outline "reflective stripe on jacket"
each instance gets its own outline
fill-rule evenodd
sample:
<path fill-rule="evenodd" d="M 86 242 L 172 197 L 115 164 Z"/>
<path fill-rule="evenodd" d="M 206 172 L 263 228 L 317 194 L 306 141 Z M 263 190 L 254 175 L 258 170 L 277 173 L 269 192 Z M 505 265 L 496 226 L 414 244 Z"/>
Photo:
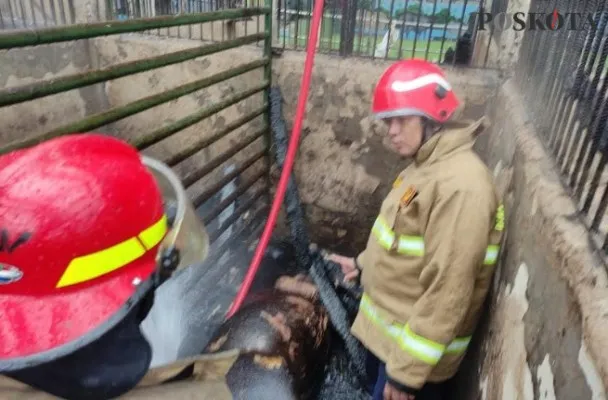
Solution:
<path fill-rule="evenodd" d="M 498 198 L 491 173 L 472 149 L 477 133 L 484 128 L 485 118 L 474 122 L 466 121 L 448 123 L 443 131 L 430 138 L 419 150 L 413 163 L 401 173 L 384 201 L 370 234 L 366 248 L 356 259 L 363 270 L 361 280 L 365 293 L 351 331 L 366 347 L 387 364 L 387 373 L 392 380 L 414 389 L 420 389 L 426 381 L 438 382 L 448 379 L 455 374 L 469 344 L 491 281 L 504 225 L 504 210 Z"/>

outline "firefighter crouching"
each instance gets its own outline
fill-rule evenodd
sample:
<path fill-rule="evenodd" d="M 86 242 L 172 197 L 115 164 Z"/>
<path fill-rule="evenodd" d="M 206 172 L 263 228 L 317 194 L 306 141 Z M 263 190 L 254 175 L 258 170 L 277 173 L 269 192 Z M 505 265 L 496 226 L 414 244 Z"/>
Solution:
<path fill-rule="evenodd" d="M 375 400 L 425 400 L 446 399 L 446 382 L 455 375 L 470 342 L 489 288 L 498 254 L 504 221 L 503 210 L 491 174 L 473 150 L 474 139 L 486 126 L 486 119 L 454 121 L 453 117 L 460 104 L 442 70 L 432 63 L 416 59 L 397 62 L 389 67 L 380 78 L 374 91 L 373 114 L 386 122 L 391 145 L 402 156 L 412 158 L 412 162 L 395 180 L 392 189 L 383 202 L 364 251 L 354 258 L 332 255 L 332 259 L 340 264 L 348 280 L 359 276 L 364 293 L 351 331 L 368 350 L 369 388 Z"/>
<path fill-rule="evenodd" d="M 223 377 L 239 354 L 235 351 L 212 357 L 201 356 L 149 371 L 152 349 L 138 328 L 151 306 L 156 288 L 177 269 L 202 263 L 208 252 L 208 235 L 196 216 L 176 175 L 164 164 L 141 155 L 126 143 L 103 135 L 83 134 L 58 138 L 24 150 L 16 151 L 0 157 L 0 398 L 29 399 L 46 398 L 43 392 L 66 399 L 102 399 L 115 398 L 138 386 L 145 389 L 138 397 L 151 398 L 154 386 L 190 368 L 206 377 L 205 383 L 199 381 L 182 393 L 182 399 L 196 394 L 201 398 L 232 399 Z M 181 385 L 171 393 L 180 394 Z"/>

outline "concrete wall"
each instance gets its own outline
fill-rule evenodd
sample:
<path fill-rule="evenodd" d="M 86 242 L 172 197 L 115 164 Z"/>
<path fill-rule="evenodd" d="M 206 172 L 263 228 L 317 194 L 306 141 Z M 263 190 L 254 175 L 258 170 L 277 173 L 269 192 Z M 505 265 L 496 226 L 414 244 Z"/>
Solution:
<path fill-rule="evenodd" d="M 473 56 L 473 64 L 483 66 L 490 68 L 499 68 L 507 72 L 511 71 L 518 61 L 521 46 L 524 35 L 524 31 L 517 31 L 513 29 L 507 29 L 500 32 L 493 25 L 488 25 L 484 30 L 477 33 L 476 41 Z M 508 15 L 512 15 L 516 13 L 529 13 L 531 0 L 509 0 L 505 11 Z M 493 0 L 489 0 L 484 5 L 485 10 L 491 10 Z"/>
<path fill-rule="evenodd" d="M 106 83 L 104 94 L 110 107 L 118 107 L 210 76 L 261 58 L 261 49 L 256 46 L 231 50 L 185 62 L 117 79 Z M 264 69 L 259 68 L 253 71 L 221 82 L 113 123 L 110 129 L 112 133 L 125 139 L 143 137 L 161 127 L 191 115 L 262 82 Z M 93 39 L 97 64 L 102 67 L 165 54 L 201 45 L 201 42 L 179 39 L 161 39 L 136 35 Z M 263 105 L 263 93 L 259 92 L 229 108 L 197 123 L 145 150 L 147 154 L 163 159 L 178 150 L 195 142 L 208 138 L 236 119 L 249 114 Z M 250 137 L 264 126 L 264 117 L 261 115 L 175 167 L 177 171 L 184 178 L 204 165 Z M 265 142 L 265 138 L 260 138 L 232 158 L 230 162 L 240 163 L 262 149 Z M 212 174 L 198 182 L 190 188 L 191 195 L 195 196 L 215 181 L 221 172 L 220 168 Z M 260 161 L 241 178 L 246 179 L 264 166 Z"/>
<path fill-rule="evenodd" d="M 606 399 L 605 388 L 608 383 L 608 355 L 606 348 L 608 325 L 608 282 L 605 262 L 598 255 L 569 195 L 565 192 L 555 169 L 530 124 L 526 123 L 529 117 L 514 86 L 508 80 L 488 106 L 488 114 L 494 122 L 492 132 L 477 146 L 487 162 L 497 175 L 512 176 L 505 198 L 507 233 L 487 315 L 479 329 L 476 342 L 461 373 L 456 392 L 463 398 L 505 399 Z"/>
<path fill-rule="evenodd" d="M 2 123 L 2 128 L 0 132 L 0 145 L 10 141 L 38 135 L 100 111 L 106 106 L 102 90 L 102 85 L 91 86 L 22 103 L 13 106 L 0 108 L 0 119 Z M 4 88 L 10 88 L 67 75 L 83 72 L 92 68 L 90 53 L 90 43 L 86 40 L 47 45 L 29 48 L 6 50 L 0 51 L 0 85 Z"/>

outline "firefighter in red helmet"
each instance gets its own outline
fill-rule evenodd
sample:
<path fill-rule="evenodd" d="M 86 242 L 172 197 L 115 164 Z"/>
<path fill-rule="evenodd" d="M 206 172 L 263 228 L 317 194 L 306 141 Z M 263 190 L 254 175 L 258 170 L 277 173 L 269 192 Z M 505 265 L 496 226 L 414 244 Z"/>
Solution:
<path fill-rule="evenodd" d="M 184 189 L 169 167 L 158 161 L 141 155 L 125 142 L 104 135 L 82 134 L 62 137 L 0 157 L 0 373 L 57 396 L 68 399 L 102 399 L 113 398 L 133 388 L 148 370 L 151 358 L 151 348 L 142 335 L 139 324 L 150 308 L 155 289 L 176 270 L 203 260 L 208 252 L 208 236 L 187 199 Z"/>
<path fill-rule="evenodd" d="M 340 264 L 348 279 L 359 277 L 364 293 L 351 331 L 367 349 L 371 392 L 375 400 L 436 400 L 449 398 L 446 392 L 446 382 L 455 375 L 469 345 L 490 285 L 503 228 L 503 212 L 492 175 L 473 150 L 475 139 L 485 126 L 485 117 L 475 121 L 454 118 L 460 103 L 444 73 L 437 65 L 421 60 L 414 59 L 395 62 L 383 73 L 375 88 L 372 111 L 375 116 L 386 123 L 392 149 L 413 161 L 400 173 L 382 204 L 365 249 L 354 258 L 332 255 L 332 259 Z"/>

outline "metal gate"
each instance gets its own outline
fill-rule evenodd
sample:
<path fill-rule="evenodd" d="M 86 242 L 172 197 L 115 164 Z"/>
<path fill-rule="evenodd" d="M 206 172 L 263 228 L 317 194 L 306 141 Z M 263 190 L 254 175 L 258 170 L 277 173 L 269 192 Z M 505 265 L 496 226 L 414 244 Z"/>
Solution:
<path fill-rule="evenodd" d="M 28 111 L 40 107 L 38 101 L 98 85 L 104 90 L 111 81 L 122 78 L 130 79 L 140 73 L 188 62 L 201 57 L 209 58 L 220 52 L 257 43 L 264 46 L 251 48 L 259 56 L 219 72 L 202 75 L 196 79 L 123 104 L 103 109 L 67 123 L 60 124 L 35 135 L 17 130 L 5 119 L 0 136 L 0 154 L 30 146 L 62 135 L 94 131 L 120 137 L 136 147 L 145 154 L 161 148 L 160 159 L 172 167 L 180 176 L 203 221 L 210 228 L 211 258 L 222 254 L 230 242 L 224 239 L 220 245 L 217 241 L 226 231 L 234 229 L 235 223 L 247 215 L 249 222 L 240 224 L 254 235 L 264 226 L 261 222 L 252 227 L 251 221 L 261 221 L 269 202 L 269 105 L 268 96 L 271 76 L 270 7 L 249 7 L 191 14 L 63 26 L 29 30 L 6 30 L 0 34 L 0 59 L 5 58 L 4 66 L 14 57 L 32 57 L 29 52 L 34 49 L 59 43 L 73 44 L 85 40 L 97 39 L 113 35 L 138 33 L 155 30 L 262 16 L 266 22 L 263 30 L 218 42 L 201 42 L 182 50 L 115 64 L 101 68 L 89 68 L 81 72 L 64 74 L 50 79 L 37 79 L 32 83 L 16 85 L 0 90 L 0 112 L 7 112 L 18 106 L 21 114 L 20 121 L 28 118 Z M 181 116 L 149 131 L 126 135 L 114 126 L 120 121 L 159 106 L 170 106 L 184 96 L 199 94 L 204 90 L 224 83 L 231 79 L 240 79 L 241 90 L 229 90 L 211 102 L 207 102 L 189 115 Z M 230 107 L 244 110 L 231 120 L 224 118 L 210 129 L 196 130 L 198 124 Z M 168 143 L 186 128 L 195 129 L 194 134 L 182 135 L 183 142 Z M 47 101 L 45 106 L 57 113 L 64 112 L 60 101 L 51 104 Z M 217 196 L 228 184 L 234 185 L 236 180 L 241 182 L 227 195 Z M 250 71 L 258 71 L 262 78 L 256 81 L 243 77 Z M 228 207 L 233 208 L 229 218 L 219 218 Z M 44 64 L 49 60 L 31 58 L 30 62 Z M 51 123 L 44 114 L 39 117 L 47 126 Z M 59 57 L 50 50 L 49 57 Z M 131 39 L 139 35 L 123 36 Z"/>
<path fill-rule="evenodd" d="M 529 12 L 541 15 L 555 15 L 556 26 L 552 29 L 525 31 L 518 63 L 515 69 L 515 81 L 524 97 L 527 108 L 534 117 L 532 121 L 548 151 L 553 155 L 565 185 L 571 191 L 583 218 L 588 225 L 599 247 L 608 254 L 608 187 L 606 183 L 608 158 L 608 87 L 606 81 L 608 50 L 608 10 L 604 1 L 586 0 L 573 2 L 565 0 L 550 1 L 532 0 Z"/>

